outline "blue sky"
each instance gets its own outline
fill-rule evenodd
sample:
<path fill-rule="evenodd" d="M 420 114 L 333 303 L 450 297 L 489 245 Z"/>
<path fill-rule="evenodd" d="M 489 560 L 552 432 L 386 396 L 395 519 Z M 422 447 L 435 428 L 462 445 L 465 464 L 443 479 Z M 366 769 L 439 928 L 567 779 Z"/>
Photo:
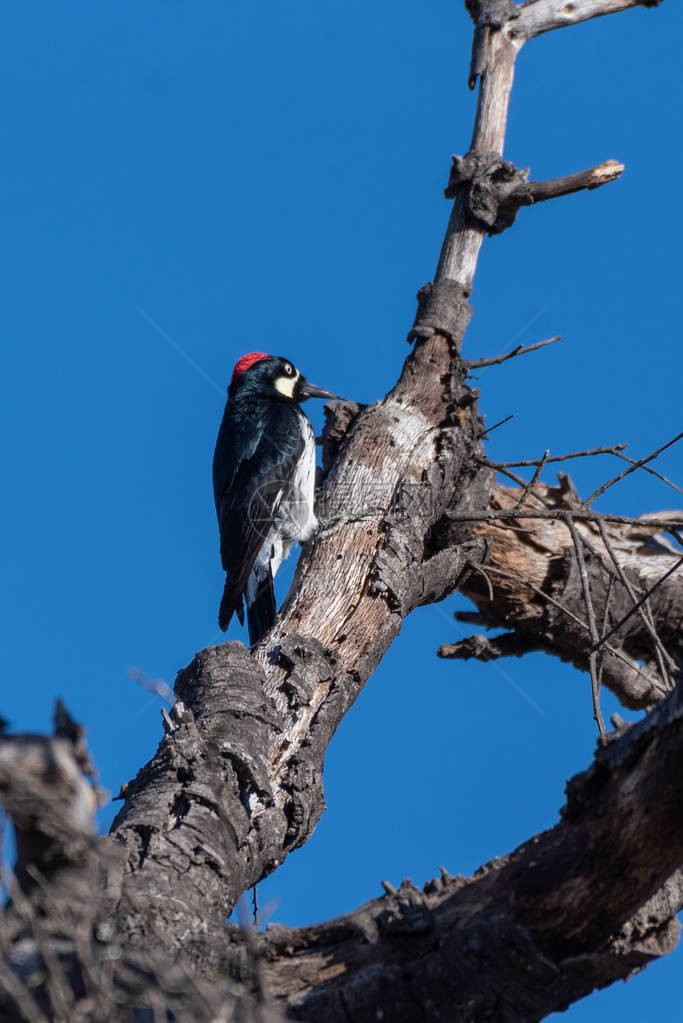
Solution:
<path fill-rule="evenodd" d="M 56 695 L 87 725 L 103 782 L 114 794 L 152 754 L 160 735 L 159 701 L 126 678 L 130 665 L 170 683 L 197 650 L 220 639 L 215 622 L 222 584 L 210 480 L 212 451 L 232 363 L 246 350 L 269 350 L 290 357 L 313 382 L 365 403 L 381 398 L 400 371 L 417 288 L 432 277 L 449 208 L 442 196 L 451 154 L 468 148 L 475 100 L 466 87 L 471 32 L 463 5 L 442 0 L 235 5 L 214 0 L 103 4 L 6 1 L 0 13 L 3 158 L 2 249 L 4 370 L 1 403 L 6 495 L 2 503 L 4 670 L 0 711 L 19 730 L 46 730 Z M 472 300 L 475 310 L 464 353 L 477 358 L 560 333 L 562 344 L 480 374 L 481 404 L 490 424 L 514 411 L 516 419 L 492 434 L 489 452 L 496 458 L 524 458 L 628 440 L 631 455 L 644 455 L 680 430 L 680 209 L 653 170 L 680 162 L 680 54 L 683 8 L 672 0 L 655 10 L 640 9 L 538 39 L 520 55 L 505 154 L 538 178 L 560 176 L 615 157 L 627 165 L 620 183 L 523 211 L 514 229 L 484 245 Z M 380 879 L 425 881 L 442 865 L 465 874 L 556 821 L 567 777 L 588 765 L 595 743 L 588 678 L 542 655 L 485 666 L 438 662 L 436 646 L 462 634 L 451 613 L 467 603 L 456 597 L 415 613 L 340 728 L 328 752 L 325 781 L 328 808 L 311 841 L 261 886 L 261 901 L 278 900 L 273 918 L 296 926 L 347 911 L 380 892 Z M 638 977 L 572 1007 L 569 1019 L 588 1022 L 618 1014 L 627 1023 L 678 1004 L 679 951 Z M 603 497 L 601 508 L 631 514 L 680 506 L 678 495 L 642 474 Z M 573 481 L 585 494 L 617 468 L 609 459 L 572 465 Z M 674 447 L 661 460 L 660 470 L 680 481 L 681 452 Z M 193 367 L 134 306 L 139 306 L 204 372 Z M 281 597 L 292 575 L 290 564 L 278 584 Z M 101 812 L 105 829 L 115 808 Z"/>

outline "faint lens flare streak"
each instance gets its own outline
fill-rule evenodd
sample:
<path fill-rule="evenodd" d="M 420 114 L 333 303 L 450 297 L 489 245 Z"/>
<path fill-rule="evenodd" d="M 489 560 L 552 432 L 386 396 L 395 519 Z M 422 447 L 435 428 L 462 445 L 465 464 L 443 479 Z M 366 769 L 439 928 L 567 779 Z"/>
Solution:
<path fill-rule="evenodd" d="M 496 661 L 492 661 L 493 667 L 550 723 L 554 724 L 553 720 L 513 678 L 503 669 L 499 665 Z M 466 630 L 460 628 L 455 620 L 450 617 L 439 607 L 435 605 L 436 609 L 449 624 L 457 629 L 457 630 L 465 639 L 467 636 Z"/>
<path fill-rule="evenodd" d="M 156 696 L 153 696 L 134 716 L 130 719 L 131 723 L 135 721 L 139 717 L 155 702 Z"/>
<path fill-rule="evenodd" d="M 510 350 L 518 339 L 526 332 L 531 325 L 537 321 L 540 317 L 553 303 L 556 300 L 553 298 L 535 314 L 532 318 L 513 338 L 505 351 Z"/>
<path fill-rule="evenodd" d="M 186 360 L 194 368 L 225 398 L 225 389 L 220 386 L 195 360 L 154 321 L 137 303 L 131 301 L 132 306 L 172 345 Z"/>
<path fill-rule="evenodd" d="M 149 316 L 138 304 L 131 300 L 131 304 L 169 343 L 176 350 L 182 355 L 189 364 L 199 372 L 201 376 L 215 388 L 225 400 L 226 396 L 226 389 L 222 388 L 196 361 Z M 264 434 L 269 443 L 278 451 L 282 450 L 276 439 L 273 439 Z"/>
<path fill-rule="evenodd" d="M 533 325 L 554 302 L 556 298 L 553 298 L 535 314 L 521 330 L 516 334 L 503 351 L 498 355 L 503 355 L 511 351 L 516 342 L 521 338 L 531 325 Z M 484 367 L 476 371 L 478 379 L 485 369 L 492 367 Z"/>

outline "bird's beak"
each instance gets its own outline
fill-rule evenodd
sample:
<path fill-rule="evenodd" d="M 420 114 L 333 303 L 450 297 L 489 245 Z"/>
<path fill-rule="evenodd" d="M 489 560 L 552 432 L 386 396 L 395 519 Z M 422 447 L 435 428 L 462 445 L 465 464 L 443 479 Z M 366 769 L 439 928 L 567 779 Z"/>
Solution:
<path fill-rule="evenodd" d="M 305 400 L 312 397 L 329 400 L 338 399 L 337 395 L 327 390 L 318 387 L 310 383 L 304 378 L 302 378 L 297 389 L 297 393 L 298 400 Z"/>

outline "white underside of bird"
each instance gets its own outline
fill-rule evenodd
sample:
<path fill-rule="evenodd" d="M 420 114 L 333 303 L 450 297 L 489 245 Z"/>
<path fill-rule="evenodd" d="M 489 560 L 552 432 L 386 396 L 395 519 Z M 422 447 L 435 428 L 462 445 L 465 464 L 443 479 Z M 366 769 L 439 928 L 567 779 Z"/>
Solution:
<path fill-rule="evenodd" d="M 313 429 L 307 417 L 301 412 L 299 416 L 301 430 L 304 437 L 304 449 L 298 462 L 290 485 L 282 491 L 276 513 L 268 532 L 258 553 L 248 580 L 245 594 L 247 606 L 253 605 L 259 585 L 266 579 L 268 572 L 274 577 L 283 561 L 287 558 L 295 542 L 304 543 L 314 535 L 318 528 L 318 521 L 314 513 L 315 491 L 315 441 Z"/>

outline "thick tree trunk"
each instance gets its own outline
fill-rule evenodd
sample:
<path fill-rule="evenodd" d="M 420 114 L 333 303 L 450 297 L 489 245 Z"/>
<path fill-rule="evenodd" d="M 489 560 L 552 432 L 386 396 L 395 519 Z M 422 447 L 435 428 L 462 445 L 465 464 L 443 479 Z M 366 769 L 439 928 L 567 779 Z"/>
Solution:
<path fill-rule="evenodd" d="M 379 1006 L 387 1018 L 413 1022 L 430 1019 L 533 1021 L 562 1009 L 594 988 L 624 976 L 675 946 L 680 930 L 674 914 L 683 904 L 683 873 L 677 869 L 683 858 L 683 765 L 679 754 L 683 731 L 683 693 L 679 686 L 648 718 L 600 751 L 590 769 L 570 781 L 559 824 L 508 855 L 483 866 L 471 879 L 444 876 L 419 892 L 408 883 L 341 920 L 296 933 L 280 927 L 266 935 L 267 975 L 273 988 L 287 994 L 298 1019 L 327 1021 L 371 1020 Z"/>
<path fill-rule="evenodd" d="M 152 902 L 167 934 L 224 920 L 241 892 L 275 868 L 289 852 L 308 838 L 323 808 L 321 777 L 324 753 L 337 725 L 399 631 L 403 617 L 419 604 L 440 599 L 454 589 L 473 549 L 483 557 L 484 541 L 465 547 L 439 531 L 449 512 L 480 510 L 487 505 L 492 474 L 474 461 L 483 426 L 464 384 L 455 346 L 436 334 L 409 356 L 401 379 L 387 398 L 357 415 L 321 493 L 321 533 L 303 552 L 294 585 L 270 637 L 252 654 L 235 642 L 202 651 L 176 681 L 177 706 L 156 757 L 124 791 L 125 803 L 112 828 L 114 838 L 126 847 L 127 886 L 140 904 Z"/>

